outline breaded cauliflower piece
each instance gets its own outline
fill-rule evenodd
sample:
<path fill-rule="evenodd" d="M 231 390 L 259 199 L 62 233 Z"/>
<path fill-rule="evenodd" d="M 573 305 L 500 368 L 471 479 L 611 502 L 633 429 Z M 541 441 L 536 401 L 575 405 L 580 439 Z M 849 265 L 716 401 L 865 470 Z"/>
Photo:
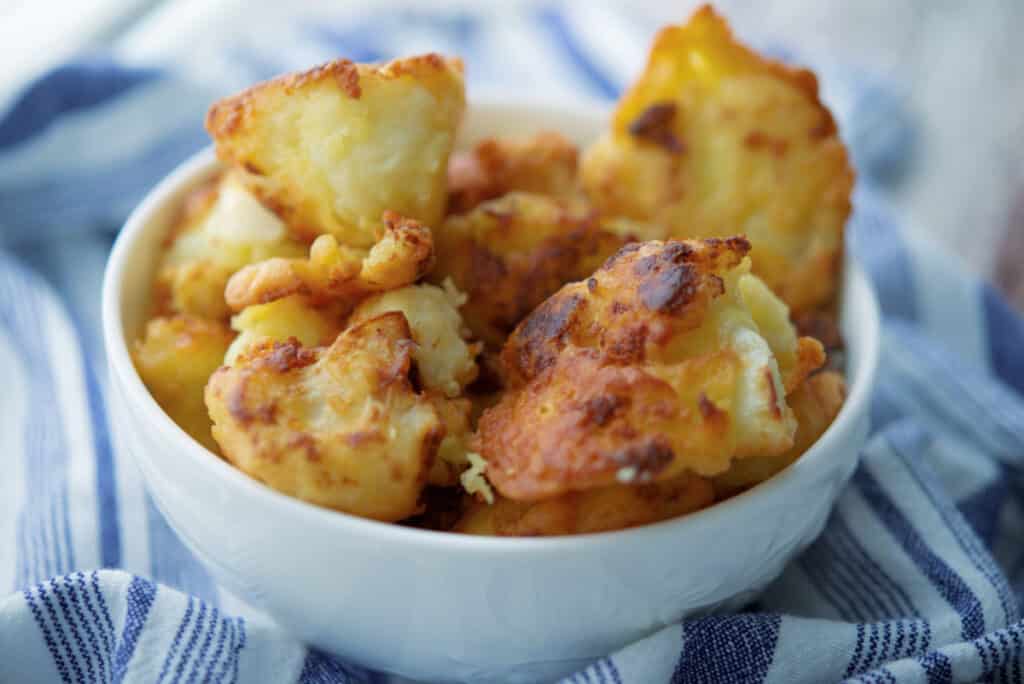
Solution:
<path fill-rule="evenodd" d="M 509 339 L 501 355 L 512 389 L 480 419 L 475 446 L 488 462 L 487 477 L 506 498 L 536 500 L 613 484 L 661 481 L 689 472 L 706 477 L 725 472 L 735 459 L 777 455 L 791 448 L 797 424 L 785 400 L 785 388 L 770 341 L 763 336 L 739 285 L 749 275 L 748 242 L 741 237 L 722 240 L 652 242 L 627 244 L 586 281 L 568 284 L 525 319 Z M 785 309 L 764 307 L 766 313 Z"/>
<path fill-rule="evenodd" d="M 787 396 L 797 388 L 811 372 L 821 367 L 826 361 L 823 345 L 818 339 L 811 337 L 798 337 L 798 332 L 791 321 L 789 309 L 767 286 L 761 279 L 752 274 L 738 279 L 738 285 L 743 301 L 748 306 L 761 335 L 766 339 L 777 361 Z"/>
<path fill-rule="evenodd" d="M 677 239 L 747 234 L 754 246 L 754 270 L 798 315 L 828 302 L 836 293 L 844 226 L 848 216 L 854 176 L 831 115 L 819 100 L 817 81 L 812 73 L 765 59 L 737 42 L 723 19 L 705 5 L 684 25 L 664 28 L 656 37 L 645 71 L 620 101 L 610 131 L 584 152 L 581 167 L 582 184 L 595 205 L 604 212 L 665 224 Z"/>
<path fill-rule="evenodd" d="M 846 389 L 842 375 L 834 371 L 825 371 L 811 375 L 786 398 L 798 422 L 793 446 L 784 453 L 774 456 L 768 455 L 736 461 L 730 469 L 712 480 L 718 498 L 729 496 L 766 480 L 793 463 L 817 441 L 834 420 L 845 401 Z"/>
<path fill-rule="evenodd" d="M 410 380 L 414 345 L 409 327 L 402 313 L 393 312 L 348 328 L 327 348 L 304 348 L 294 340 L 283 343 L 267 342 L 249 349 L 230 367 L 222 367 L 213 374 L 206 389 L 206 403 L 214 423 L 213 434 L 227 459 L 244 472 L 279 491 L 322 506 L 373 519 L 396 522 L 419 511 L 418 500 L 446 430 L 430 398 L 417 393 Z"/>
<path fill-rule="evenodd" d="M 378 241 L 368 250 L 340 245 L 332 235 L 321 235 L 311 246 L 308 258 L 272 259 L 251 265 L 237 272 L 228 282 L 225 292 L 227 304 L 235 310 L 296 294 L 308 297 L 317 305 L 332 302 L 352 306 L 370 294 L 405 286 L 418 280 L 430 270 L 434 261 L 434 245 L 430 229 L 416 221 L 404 218 L 393 212 L 387 211 L 383 214 L 382 227 L 378 229 Z"/>
<path fill-rule="evenodd" d="M 472 435 L 471 419 L 472 405 L 469 399 L 463 398 L 450 399 L 436 393 L 428 393 L 445 429 L 445 435 L 438 449 L 438 453 L 428 477 L 428 484 L 436 486 L 453 487 L 459 484 L 459 477 L 469 464 L 469 445 Z"/>
<path fill-rule="evenodd" d="M 157 296 L 166 311 L 191 314 L 211 319 L 226 319 L 230 313 L 223 294 L 229 277 L 243 266 L 269 258 L 300 256 L 307 248 L 290 238 L 282 222 L 258 202 L 244 187 L 235 173 L 227 173 L 218 179 L 197 189 L 186 199 L 182 214 L 172 234 L 157 275 Z"/>
<path fill-rule="evenodd" d="M 221 364 L 233 336 L 226 324 L 189 315 L 175 315 L 168 317 L 156 317 L 147 322 L 143 337 L 136 341 L 133 351 L 133 360 L 141 378 L 157 402 L 179 427 L 212 451 L 219 452 L 211 433 L 211 424 L 203 399 L 203 391 L 209 377 Z"/>
<path fill-rule="evenodd" d="M 466 343 L 467 334 L 457 307 L 464 301 L 465 297 L 453 289 L 446 290 L 433 285 L 423 284 L 409 286 L 375 295 L 362 302 L 351 315 L 349 324 L 357 324 L 390 311 L 401 311 L 409 323 L 416 346 L 414 353 L 421 383 L 426 389 L 438 392 L 450 398 L 461 396 L 464 388 L 476 378 L 478 371 L 475 359 L 479 345 Z"/>
<path fill-rule="evenodd" d="M 519 501 L 501 498 L 490 504 L 479 501 L 471 502 L 453 531 L 475 535 L 506 536 L 551 536 L 592 533 L 619 530 L 665 520 L 701 509 L 713 503 L 714 494 L 710 481 L 687 473 L 670 480 L 640 485 L 616 485 L 579 492 L 571 492 L 540 501 Z"/>
<path fill-rule="evenodd" d="M 497 349 L 519 321 L 565 283 L 585 277 L 621 246 L 630 240 L 655 238 L 661 233 L 656 227 L 636 222 L 600 218 L 586 203 L 527 193 L 514 192 L 482 203 L 466 214 L 449 216 L 435 234 L 437 265 L 430 277 L 437 284 L 448 278 L 469 298 L 461 310 L 467 324 L 477 338 Z"/>
<path fill-rule="evenodd" d="M 575 145 L 557 132 L 541 132 L 532 136 L 517 138 L 488 138 L 477 143 L 472 150 L 453 153 L 448 166 L 448 213 L 464 213 L 484 201 L 499 197 L 513 191 L 532 193 L 567 199 L 578 194 L 577 171 L 578 150 Z"/>
<path fill-rule="evenodd" d="M 462 62 L 430 54 L 393 61 L 383 65 L 363 65 L 340 59 L 303 73 L 285 75 L 215 103 L 206 117 L 206 127 L 216 143 L 218 157 L 244 172 L 244 181 L 256 195 L 283 219 L 297 237 L 309 241 L 326 232 L 351 247 L 370 247 L 375 241 L 375 229 L 382 212 L 390 209 L 433 226 L 442 218 L 446 201 L 446 175 L 448 159 L 465 104 Z"/>
<path fill-rule="evenodd" d="M 224 365 L 233 365 L 238 356 L 251 346 L 266 340 L 282 342 L 294 337 L 303 347 L 329 346 L 341 331 L 344 317 L 336 306 L 314 306 L 306 296 L 292 295 L 268 303 L 249 306 L 231 318 L 231 327 L 239 333 L 224 356 Z"/>

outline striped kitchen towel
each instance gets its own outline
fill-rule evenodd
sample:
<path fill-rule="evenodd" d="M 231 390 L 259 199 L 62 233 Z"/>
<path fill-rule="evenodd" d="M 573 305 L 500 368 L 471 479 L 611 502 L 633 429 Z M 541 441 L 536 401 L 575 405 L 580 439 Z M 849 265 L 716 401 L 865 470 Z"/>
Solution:
<path fill-rule="evenodd" d="M 98 282 L 112 233 L 149 186 L 204 142 L 201 119 L 210 100 L 259 78 L 342 54 L 362 61 L 432 49 L 464 55 L 472 94 L 549 98 L 613 98 L 640 66 L 652 29 L 635 15 L 593 5 L 437 11 L 286 6 L 237 7 L 198 17 L 191 10 L 147 22 L 113 42 L 101 57 L 83 58 L 43 75 L 0 112 L 0 335 L 0 560 L 0 682 L 368 682 L 386 679 L 308 649 L 219 587 L 174 536 L 145 493 L 131 464 L 109 444 L 102 353 L 97 343 Z M 848 243 L 873 276 L 885 314 L 883 365 L 873 405 L 874 434 L 823 535 L 746 612 L 684 621 L 603 658 L 567 682 L 803 682 L 858 681 L 921 682 L 1022 681 L 1024 629 L 1024 324 L 989 286 L 967 275 L 952 258 L 898 230 L 872 193 L 873 183 L 892 178 L 909 152 L 913 129 L 882 85 L 849 69 L 825 69 L 823 81 L 863 175 Z"/>

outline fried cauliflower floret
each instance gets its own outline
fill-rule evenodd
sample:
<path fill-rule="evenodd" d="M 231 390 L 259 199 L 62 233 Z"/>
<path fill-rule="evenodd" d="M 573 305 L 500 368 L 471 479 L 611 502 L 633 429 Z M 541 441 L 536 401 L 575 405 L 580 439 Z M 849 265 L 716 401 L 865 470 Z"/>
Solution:
<path fill-rule="evenodd" d="M 311 246 L 308 258 L 272 259 L 251 265 L 239 271 L 228 282 L 225 293 L 227 303 L 234 310 L 296 294 L 308 297 L 317 304 L 333 302 L 354 306 L 359 300 L 371 294 L 408 285 L 421 278 L 433 266 L 434 254 L 433 239 L 430 229 L 416 221 L 404 218 L 393 212 L 385 211 L 382 226 L 378 230 L 378 241 L 368 250 L 340 245 L 332 235 L 321 235 Z"/>
<path fill-rule="evenodd" d="M 791 448 L 797 424 L 785 400 L 785 387 L 770 342 L 762 335 L 739 284 L 749 276 L 748 242 L 742 238 L 635 243 L 623 247 L 587 280 L 565 286 L 523 321 L 506 343 L 502 357 L 512 389 L 480 419 L 475 446 L 488 462 L 487 476 L 505 498 L 534 500 L 621 483 L 664 481 L 688 472 L 707 477 L 725 472 L 735 459 L 777 455 Z"/>
<path fill-rule="evenodd" d="M 461 62 L 431 54 L 392 61 L 383 65 L 363 65 L 340 59 L 303 73 L 287 75 L 261 84 L 212 105 L 205 126 L 215 141 L 218 157 L 243 172 L 244 181 L 252 191 L 284 220 L 296 236 L 309 241 L 326 232 L 350 247 L 370 247 L 375 241 L 375 228 L 383 211 L 390 209 L 433 226 L 442 218 L 446 201 L 445 185 L 448 159 L 465 103 Z"/>
<path fill-rule="evenodd" d="M 465 387 L 476 378 L 478 370 L 475 360 L 478 346 L 466 342 L 466 331 L 457 307 L 464 301 L 465 297 L 456 291 L 425 284 L 409 286 L 375 295 L 362 302 L 351 315 L 350 324 L 355 324 L 390 311 L 401 311 L 409 323 L 416 346 L 414 356 L 423 386 L 451 398 L 461 395 Z"/>
<path fill-rule="evenodd" d="M 585 277 L 621 246 L 632 239 L 645 239 L 657 235 L 656 227 L 634 222 L 599 218 L 587 204 L 528 193 L 513 193 L 482 203 L 467 214 L 448 217 L 435 233 L 437 265 L 430 278 L 439 283 L 448 278 L 469 297 L 461 310 L 467 324 L 477 338 L 494 347 L 499 347 L 521 319 L 565 283 Z"/>
<path fill-rule="evenodd" d="M 463 398 L 450 399 L 432 392 L 430 397 L 445 429 L 445 435 L 439 446 L 437 455 L 428 477 L 428 484 L 436 486 L 454 487 L 459 484 L 460 475 L 466 470 L 470 462 L 470 450 L 469 445 L 472 434 L 471 421 L 472 405 L 469 399 Z"/>
<path fill-rule="evenodd" d="M 561 198 L 570 198 L 578 193 L 577 174 L 578 151 L 575 145 L 556 132 L 542 132 L 532 136 L 519 138 L 488 138 L 477 143 L 472 150 L 454 153 L 449 161 L 448 172 L 448 213 L 464 213 L 484 201 L 496 198 L 513 191 L 533 193 Z"/>
<path fill-rule="evenodd" d="M 785 452 L 776 456 L 746 459 L 735 462 L 729 470 L 713 479 L 714 488 L 719 498 L 733 494 L 768 479 L 794 462 L 815 443 L 833 421 L 844 403 L 846 391 L 843 377 L 835 371 L 824 371 L 808 377 L 787 399 L 798 422 L 793 446 Z"/>
<path fill-rule="evenodd" d="M 314 306 L 306 296 L 292 295 L 268 303 L 249 306 L 231 318 L 231 327 L 239 333 L 224 356 L 224 364 L 232 365 L 237 357 L 250 347 L 264 340 L 283 342 L 293 337 L 304 347 L 327 346 L 334 340 L 342 328 L 343 317 L 335 306 Z"/>
<path fill-rule="evenodd" d="M 610 131 L 585 151 L 581 164 L 581 183 L 600 211 L 668 225 L 672 237 L 689 239 L 745 233 L 754 244 L 754 271 L 798 314 L 828 302 L 836 292 L 844 223 L 849 215 L 853 173 L 831 115 L 819 100 L 817 81 L 812 73 L 767 60 L 735 41 L 725 21 L 705 6 L 686 25 L 664 28 L 656 38 L 644 72 L 619 103 Z"/>
<path fill-rule="evenodd" d="M 471 503 L 453 531 L 476 535 L 505 536 L 551 536 L 602 532 L 630 528 L 672 518 L 701 509 L 713 503 L 714 493 L 709 480 L 690 474 L 684 474 L 671 480 L 634 486 L 616 485 L 580 492 L 571 492 L 540 501 L 517 501 L 501 498 L 491 505 L 478 501 Z"/>
<path fill-rule="evenodd" d="M 294 340 L 283 343 L 265 343 L 249 349 L 230 367 L 222 367 L 213 374 L 206 389 L 206 403 L 214 423 L 213 433 L 226 459 L 254 478 L 279 491 L 322 506 L 373 519 L 394 522 L 418 512 L 418 500 L 444 434 L 444 427 L 431 400 L 415 391 L 410 380 L 414 344 L 408 324 L 401 313 L 389 313 L 344 330 L 329 348 L 304 348 Z"/>
<path fill-rule="evenodd" d="M 765 338 L 777 361 L 787 396 L 802 383 L 807 376 L 825 363 L 825 351 L 820 341 L 812 337 L 798 337 L 798 332 L 791 320 L 788 307 L 774 294 L 760 278 L 750 275 L 738 279 L 738 285 L 742 298 L 748 307 L 761 335 Z"/>
<path fill-rule="evenodd" d="M 229 277 L 239 269 L 249 264 L 274 257 L 300 256 L 307 247 L 290 239 L 282 222 L 258 202 L 245 188 L 234 173 L 228 173 L 212 183 L 201 187 L 186 199 L 183 210 L 166 251 L 157 276 L 158 297 L 164 300 L 164 308 L 172 312 L 186 313 L 211 319 L 225 319 L 230 313 L 223 294 Z"/>
<path fill-rule="evenodd" d="M 212 373 L 220 366 L 233 335 L 230 329 L 221 321 L 212 321 L 188 315 L 152 318 L 147 324 L 142 338 L 136 341 L 133 352 L 133 359 L 140 376 L 154 398 L 175 423 L 195 439 L 214 452 L 218 450 L 211 433 L 210 422 L 203 399 L 204 386 Z"/>

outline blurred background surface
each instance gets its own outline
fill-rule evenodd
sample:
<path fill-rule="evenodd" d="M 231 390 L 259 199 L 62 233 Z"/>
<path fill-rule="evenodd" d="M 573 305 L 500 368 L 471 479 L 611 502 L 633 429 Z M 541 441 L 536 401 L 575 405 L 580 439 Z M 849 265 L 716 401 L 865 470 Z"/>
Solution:
<path fill-rule="evenodd" d="M 958 254 L 974 271 L 995 279 L 1024 308 L 1024 62 L 1024 2 L 1013 0 L 956 1 L 950 0 L 860 0 L 853 2 L 810 0 L 719 0 L 716 4 L 743 38 L 763 49 L 811 65 L 822 75 L 827 99 L 833 75 L 859 79 L 872 96 L 847 104 L 857 125 L 858 150 L 876 148 L 869 158 L 872 176 L 906 227 Z M 428 11 L 433 19 L 408 38 L 406 53 L 489 38 L 475 33 L 472 16 L 488 12 L 513 25 L 552 3 L 427 1 L 411 2 L 254 3 L 237 0 L 65 0 L 59 3 L 0 0 L 0 59 L 5 66 L 0 76 L 0 108 L 8 105 L 30 81 L 77 54 L 101 52 L 129 63 L 168 66 L 220 94 L 277 71 L 307 67 L 323 55 L 323 46 L 305 45 L 312 38 L 281 30 L 300 6 L 303 16 L 323 16 L 316 39 L 334 46 L 336 54 L 365 60 L 391 55 L 375 53 L 373 28 L 393 15 Z M 558 70 L 544 63 L 550 56 L 518 53 L 513 39 L 508 43 L 508 63 L 496 66 L 469 63 L 471 96 L 502 94 L 505 71 L 537 74 L 536 97 L 608 99 L 641 68 L 648 39 L 661 24 L 680 21 L 699 3 L 691 1 L 634 0 L 630 2 L 577 2 L 553 3 L 586 30 L 588 15 L 600 15 L 599 30 L 609 35 L 587 36 L 591 44 L 607 45 L 606 53 L 587 56 L 600 68 L 588 93 L 559 88 Z M 333 36 L 330 25 L 341 17 L 361 29 Z M 438 15 L 451 18 L 438 26 Z"/>

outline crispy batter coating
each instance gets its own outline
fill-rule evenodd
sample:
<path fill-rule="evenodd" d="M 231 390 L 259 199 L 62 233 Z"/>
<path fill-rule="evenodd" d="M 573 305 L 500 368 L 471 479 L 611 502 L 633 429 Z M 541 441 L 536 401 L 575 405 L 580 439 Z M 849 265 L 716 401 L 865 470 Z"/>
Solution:
<path fill-rule="evenodd" d="M 353 306 L 360 300 L 371 294 L 405 286 L 418 280 L 431 269 L 434 259 L 433 239 L 430 229 L 416 221 L 402 217 L 390 210 L 383 213 L 383 227 L 378 229 L 378 241 L 368 250 L 340 245 L 332 235 L 322 235 L 312 244 L 308 258 L 272 259 L 251 265 L 237 272 L 228 282 L 225 293 L 227 303 L 234 310 L 296 294 L 304 295 L 317 304 L 332 302 Z"/>
<path fill-rule="evenodd" d="M 827 302 L 836 292 L 844 223 L 849 213 L 853 174 L 831 115 L 819 100 L 816 78 L 810 71 L 791 68 L 761 57 L 736 41 L 725 21 L 709 7 L 703 7 L 686 25 L 666 27 L 656 37 L 645 71 L 618 104 L 611 131 L 585 151 L 581 166 L 581 182 L 599 210 L 667 225 L 673 237 L 696 238 L 746 233 L 754 245 L 754 271 L 798 314 Z"/>
<path fill-rule="evenodd" d="M 585 277 L 621 246 L 630 240 L 655 238 L 661 233 L 656 227 L 632 221 L 603 219 L 584 203 L 534 194 L 516 192 L 482 203 L 464 215 L 449 216 L 435 234 L 437 249 L 437 265 L 430 278 L 436 282 L 451 278 L 456 287 L 467 294 L 468 300 L 461 310 L 466 322 L 476 337 L 495 348 L 500 346 L 519 321 L 565 283 Z"/>
<path fill-rule="evenodd" d="M 287 75 L 261 84 L 212 105 L 205 126 L 215 141 L 219 158 L 244 172 L 244 181 L 260 199 L 284 220 L 295 235 L 307 241 L 327 232 L 349 247 L 369 247 L 374 243 L 376 224 L 383 211 L 390 209 L 434 226 L 442 217 L 446 201 L 445 183 L 448 159 L 465 103 L 461 61 L 432 54 L 392 61 L 383 65 L 363 65 L 340 59 L 303 73 Z"/>
<path fill-rule="evenodd" d="M 478 371 L 475 359 L 479 345 L 466 343 L 467 334 L 457 307 L 465 300 L 464 296 L 453 290 L 446 290 L 436 286 L 424 284 L 409 286 L 375 295 L 362 302 L 351 315 L 350 324 L 355 324 L 390 311 L 402 312 L 409 323 L 416 346 L 414 353 L 420 381 L 425 388 L 453 398 L 462 394 L 464 388 L 476 378 Z"/>
<path fill-rule="evenodd" d="M 729 470 L 713 479 L 716 495 L 720 498 L 731 495 L 768 479 L 795 461 L 814 444 L 831 424 L 845 401 L 846 390 L 842 375 L 834 371 L 824 371 L 808 377 L 787 399 L 796 417 L 797 427 L 793 446 L 784 453 L 777 455 L 758 455 L 735 462 Z"/>
<path fill-rule="evenodd" d="M 477 143 L 472 150 L 454 153 L 449 161 L 448 172 L 448 213 L 464 213 L 484 201 L 496 198 L 513 191 L 532 193 L 569 199 L 578 193 L 577 174 L 578 151 L 575 145 L 557 132 L 542 132 L 532 136 L 520 138 L 488 138 Z"/>
<path fill-rule="evenodd" d="M 475 446 L 488 462 L 487 476 L 505 498 L 535 500 L 624 482 L 666 481 L 687 471 L 708 477 L 726 471 L 734 459 L 757 454 L 776 455 L 792 447 L 796 422 L 785 400 L 784 385 L 770 340 L 763 336 L 740 285 L 749 275 L 748 242 L 742 238 L 636 243 L 623 247 L 588 279 L 565 286 L 520 324 L 501 353 L 512 388 L 497 405 L 481 416 Z M 761 317 L 786 313 L 781 306 L 762 306 Z"/>
<path fill-rule="evenodd" d="M 465 398 L 450 399 L 436 393 L 428 393 L 445 429 L 445 435 L 438 449 L 438 453 L 428 476 L 429 485 L 453 487 L 459 484 L 459 477 L 468 465 L 469 444 L 472 434 L 471 422 L 472 406 L 471 402 Z"/>
<path fill-rule="evenodd" d="M 189 315 L 176 315 L 169 317 L 155 317 L 147 323 L 143 337 L 135 342 L 133 359 L 140 376 L 152 395 L 169 416 L 186 432 L 209 449 L 217 452 L 218 448 L 210 429 L 211 424 L 203 399 L 203 389 L 212 373 L 220 366 L 233 336 L 226 324 Z"/>
<path fill-rule="evenodd" d="M 258 202 L 245 188 L 235 173 L 229 173 L 199 188 L 186 198 L 182 213 L 172 233 L 157 276 L 158 299 L 167 312 L 186 313 L 211 319 L 226 319 L 231 312 L 225 301 L 224 290 L 230 276 L 239 269 L 249 264 L 274 257 L 290 257 L 304 254 L 306 247 L 290 238 L 282 222 Z"/>
<path fill-rule="evenodd" d="M 457 309 L 465 297 L 452 288 L 442 288 L 425 284 L 406 287 L 372 296 L 359 305 L 349 318 L 349 325 L 354 325 L 392 311 L 402 312 L 409 324 L 412 338 L 416 343 L 413 354 L 417 370 L 417 378 L 431 398 L 445 428 L 445 436 L 441 443 L 428 479 L 432 486 L 455 486 L 467 463 L 468 442 L 470 437 L 472 404 L 468 399 L 460 398 L 466 386 L 475 380 L 478 371 L 475 359 L 480 345 L 466 343 L 467 332 Z"/>
<path fill-rule="evenodd" d="M 212 376 L 206 390 L 206 403 L 214 423 L 213 433 L 227 459 L 249 475 L 282 492 L 319 505 L 365 517 L 387 521 L 401 520 L 417 512 L 419 497 L 444 435 L 444 426 L 431 399 L 416 392 L 410 379 L 415 344 L 404 316 L 394 311 L 346 329 L 329 348 L 304 348 L 294 340 L 283 343 L 265 343 L 249 349 L 230 367 L 222 367 Z"/>
<path fill-rule="evenodd" d="M 292 295 L 268 303 L 249 306 L 231 318 L 231 327 L 239 333 L 224 356 L 224 365 L 232 365 L 237 357 L 256 344 L 264 341 L 283 342 L 293 337 L 304 347 L 326 346 L 332 343 L 342 328 L 343 316 L 336 305 L 314 306 L 308 297 L 300 295 Z"/>
<path fill-rule="evenodd" d="M 592 533 L 617 530 L 648 524 L 696 511 L 713 503 L 714 493 L 709 480 L 690 474 L 684 474 L 667 481 L 638 485 L 616 485 L 580 492 L 572 492 L 540 501 L 517 501 L 501 498 L 491 505 L 477 501 L 470 504 L 453 531 L 476 535 L 507 536 L 549 536 Z"/>

